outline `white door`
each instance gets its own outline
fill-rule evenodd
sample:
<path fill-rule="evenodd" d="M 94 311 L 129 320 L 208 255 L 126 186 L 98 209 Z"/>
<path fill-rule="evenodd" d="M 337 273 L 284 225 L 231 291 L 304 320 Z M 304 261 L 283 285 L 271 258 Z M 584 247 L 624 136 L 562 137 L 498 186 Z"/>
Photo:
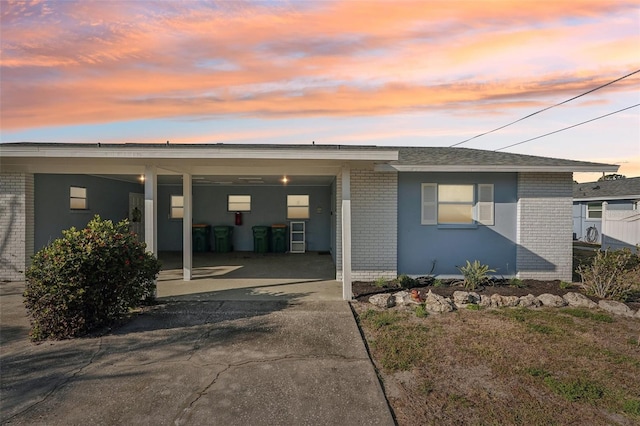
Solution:
<path fill-rule="evenodd" d="M 145 202 L 143 193 L 129 193 L 129 213 L 130 231 L 135 233 L 139 242 L 145 242 L 144 233 L 144 216 L 145 218 L 144 206 Z"/>

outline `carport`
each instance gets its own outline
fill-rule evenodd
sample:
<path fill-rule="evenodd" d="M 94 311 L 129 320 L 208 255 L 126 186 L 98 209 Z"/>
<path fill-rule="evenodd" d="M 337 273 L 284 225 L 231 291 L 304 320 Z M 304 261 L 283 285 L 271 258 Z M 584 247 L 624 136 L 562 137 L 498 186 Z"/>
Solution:
<path fill-rule="evenodd" d="M 182 282 L 187 283 L 198 278 L 199 271 L 194 263 L 192 233 L 194 218 L 207 195 L 202 196 L 202 189 L 246 187 L 253 185 L 260 193 L 269 186 L 275 191 L 276 186 L 293 188 L 297 185 L 318 186 L 329 192 L 329 205 L 319 213 L 315 205 L 308 206 L 315 214 L 329 214 L 329 219 L 317 231 L 319 236 L 323 231 L 329 233 L 329 250 L 330 256 L 336 265 L 333 278 L 342 281 L 342 298 L 351 299 L 351 170 L 359 168 L 370 169 L 398 158 L 397 150 L 364 146 L 356 147 L 309 145 L 263 145 L 117 144 L 54 144 L 26 143 L 6 145 L 3 149 L 2 163 L 4 171 L 34 174 L 48 174 L 96 176 L 109 176 L 114 179 L 143 182 L 138 200 L 143 215 L 138 225 L 149 250 L 157 255 L 164 240 L 163 233 L 171 226 L 176 227 L 181 238 Z M 159 197 L 167 184 L 181 189 L 182 209 L 180 220 L 166 223 L 164 216 L 166 197 Z M 109 197 L 98 189 L 88 198 Z M 28 227 L 38 228 L 39 224 L 26 222 Z M 265 225 L 275 223 L 270 219 Z M 288 182 L 279 181 L 286 177 Z"/>

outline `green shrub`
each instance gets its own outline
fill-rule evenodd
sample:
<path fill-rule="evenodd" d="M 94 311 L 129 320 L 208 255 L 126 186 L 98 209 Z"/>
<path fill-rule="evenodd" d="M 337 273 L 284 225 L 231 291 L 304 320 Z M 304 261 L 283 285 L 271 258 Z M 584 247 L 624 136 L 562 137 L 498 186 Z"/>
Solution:
<path fill-rule="evenodd" d="M 409 288 L 413 287 L 417 285 L 417 281 L 414 279 L 408 276 L 408 275 L 403 274 L 399 276 L 394 280 L 397 286 L 401 288 Z"/>
<path fill-rule="evenodd" d="M 447 285 L 440 279 L 435 279 L 433 283 L 433 286 L 436 287 L 444 287 Z"/>
<path fill-rule="evenodd" d="M 637 284 L 635 280 L 640 274 L 640 257 L 632 252 L 628 249 L 609 251 L 609 250 L 597 252 L 591 264 L 579 266 L 577 271 L 581 278 L 583 289 L 590 295 L 602 298 L 620 300 L 625 300 L 634 289 Z"/>
<path fill-rule="evenodd" d="M 489 280 L 488 272 L 496 272 L 494 269 L 490 269 L 488 265 L 483 265 L 477 259 L 471 264 L 467 259 L 466 266 L 458 267 L 464 277 L 464 281 L 463 283 L 466 290 L 475 290 Z"/>
<path fill-rule="evenodd" d="M 145 251 L 145 244 L 137 241 L 135 235 L 129 232 L 128 220 L 115 225 L 96 216 L 83 230 L 70 229 L 63 232 L 63 236 L 35 254 L 30 267 L 27 271 L 24 301 L 31 323 L 30 335 L 33 340 L 60 339 L 80 336 L 113 323 L 142 302 L 153 300 L 155 292 L 155 279 L 160 269 L 160 264 L 152 254 Z"/>
<path fill-rule="evenodd" d="M 566 289 L 570 289 L 572 287 L 572 283 L 564 282 L 566 281 L 561 281 L 559 285 L 559 288 L 564 290 Z"/>
<path fill-rule="evenodd" d="M 515 277 L 513 277 L 509 279 L 509 285 L 510 287 L 519 288 L 524 288 L 525 286 L 524 282 L 520 279 Z"/>

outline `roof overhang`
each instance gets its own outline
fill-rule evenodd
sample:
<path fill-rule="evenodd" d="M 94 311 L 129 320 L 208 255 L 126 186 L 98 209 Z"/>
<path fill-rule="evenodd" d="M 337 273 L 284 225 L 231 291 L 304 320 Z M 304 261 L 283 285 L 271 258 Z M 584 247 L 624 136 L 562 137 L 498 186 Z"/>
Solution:
<path fill-rule="evenodd" d="M 573 200 L 577 202 L 608 201 L 627 200 L 632 201 L 636 201 L 640 200 L 640 194 L 636 195 L 614 196 L 587 197 L 578 198 L 574 197 Z"/>
<path fill-rule="evenodd" d="M 619 165 L 599 164 L 554 165 L 552 166 L 546 165 L 448 165 L 444 164 L 438 165 L 403 165 L 381 164 L 376 166 L 376 171 L 420 172 L 552 172 L 556 173 L 569 172 L 614 172 L 618 171 Z"/>
<path fill-rule="evenodd" d="M 157 146 L 105 144 L 92 146 L 67 144 L 62 145 L 0 144 L 0 169 L 6 171 L 36 173 L 107 173 L 116 174 L 139 173 L 148 165 L 159 167 L 160 173 L 175 174 L 187 173 L 198 174 L 257 174 L 282 173 L 309 175 L 336 175 L 344 164 L 363 164 L 372 165 L 379 162 L 397 161 L 399 152 L 395 149 L 370 149 L 364 148 L 352 149 L 342 146 L 337 146 L 332 149 L 307 147 L 301 148 L 281 146 L 277 148 L 261 147 L 248 148 L 224 146 L 164 145 Z"/>

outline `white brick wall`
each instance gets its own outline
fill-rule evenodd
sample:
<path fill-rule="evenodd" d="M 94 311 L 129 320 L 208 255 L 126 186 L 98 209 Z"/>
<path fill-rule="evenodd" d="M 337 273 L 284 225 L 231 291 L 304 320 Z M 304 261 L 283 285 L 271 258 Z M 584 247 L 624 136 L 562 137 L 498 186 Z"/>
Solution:
<path fill-rule="evenodd" d="M 557 279 L 571 282 L 572 275 L 572 173 L 519 173 L 518 178 L 517 231 L 517 261 L 518 277 L 524 279 Z"/>
<path fill-rule="evenodd" d="M 397 172 L 375 172 L 369 169 L 351 169 L 351 204 L 352 242 L 352 280 L 372 281 L 380 277 L 395 278 L 397 274 Z M 336 190 L 337 218 L 337 246 L 336 251 L 337 279 L 341 281 L 342 275 L 341 224 L 342 185 L 341 176 L 338 176 Z"/>
<path fill-rule="evenodd" d="M 19 281 L 24 280 L 24 271 L 28 267 L 34 248 L 34 179 L 32 174 L 16 173 L 1 173 L 0 178 L 0 281 Z"/>

